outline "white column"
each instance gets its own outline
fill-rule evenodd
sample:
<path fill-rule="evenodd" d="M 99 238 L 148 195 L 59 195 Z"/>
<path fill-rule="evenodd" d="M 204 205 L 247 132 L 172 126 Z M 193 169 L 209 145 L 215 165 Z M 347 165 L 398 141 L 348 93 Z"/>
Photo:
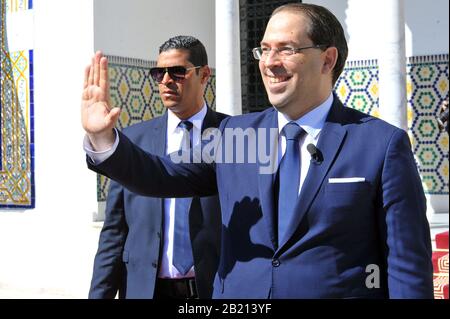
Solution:
<path fill-rule="evenodd" d="M 394 125 L 407 131 L 407 110 L 406 87 L 406 68 L 405 45 L 405 29 L 404 6 L 404 0 L 381 0 L 378 6 L 379 10 L 379 37 L 379 56 L 378 60 L 379 64 L 379 107 L 381 118 Z"/>
<path fill-rule="evenodd" d="M 239 0 L 216 0 L 215 5 L 216 15 L 215 13 L 216 23 L 216 110 L 231 115 L 237 115 L 242 114 L 241 91 L 240 47 L 239 12 Z"/>

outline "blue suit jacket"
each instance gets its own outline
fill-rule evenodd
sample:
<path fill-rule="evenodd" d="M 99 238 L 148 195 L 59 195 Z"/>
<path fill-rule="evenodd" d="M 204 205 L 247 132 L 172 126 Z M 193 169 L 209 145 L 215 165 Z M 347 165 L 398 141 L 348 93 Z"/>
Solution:
<path fill-rule="evenodd" d="M 148 154 L 133 145 L 122 135 L 117 151 L 99 166 L 88 165 L 94 170 L 118 180 L 138 192 L 155 196 L 211 195 L 219 192 L 222 215 L 222 236 L 220 264 L 214 283 L 214 298 L 433 298 L 430 232 L 426 216 L 426 201 L 407 135 L 404 131 L 373 117 L 343 106 L 336 96 L 316 146 L 321 152 L 322 161 L 311 164 L 296 205 L 296 214 L 287 235 L 278 242 L 277 234 L 276 189 L 273 175 L 259 174 L 260 164 L 249 161 L 239 164 L 217 163 L 207 164 L 175 164 L 168 159 Z M 277 113 L 273 108 L 262 112 L 227 118 L 220 124 L 221 132 L 234 128 L 277 128 Z M 355 183 L 330 183 L 328 178 L 344 178 L 361 177 L 366 181 Z M 276 143 L 278 136 L 272 138 L 265 136 L 266 143 Z"/>
<path fill-rule="evenodd" d="M 162 198 L 141 196 L 128 190 L 115 181 L 111 181 L 105 214 L 105 220 L 100 236 L 98 250 L 95 259 L 89 298 L 113 298 L 119 290 L 119 298 L 152 298 L 158 271 L 162 244 L 164 205 Z M 218 196 L 202 197 L 194 197 L 191 203 L 189 217 L 191 237 L 198 292 L 201 298 L 210 298 L 212 293 L 212 282 L 218 266 L 220 246 L 220 208 Z M 125 128 L 123 133 L 144 150 L 161 156 L 165 154 L 167 124 L 167 113 L 163 116 Z M 217 127 L 225 116 L 208 109 L 202 128 Z"/>

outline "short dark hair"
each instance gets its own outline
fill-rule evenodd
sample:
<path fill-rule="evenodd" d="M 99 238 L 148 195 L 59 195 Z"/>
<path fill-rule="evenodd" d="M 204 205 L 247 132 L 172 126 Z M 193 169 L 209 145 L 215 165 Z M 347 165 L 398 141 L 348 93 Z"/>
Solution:
<path fill-rule="evenodd" d="M 342 26 L 336 17 L 327 9 L 318 5 L 299 3 L 290 3 L 279 7 L 274 10 L 271 17 L 280 12 L 285 11 L 302 13 L 310 19 L 310 24 L 307 33 L 314 45 L 327 45 L 327 47 L 336 47 L 338 51 L 338 57 L 333 72 L 333 76 L 332 80 L 334 85 L 344 68 L 348 53 L 348 46 Z"/>
<path fill-rule="evenodd" d="M 208 60 L 206 50 L 204 46 L 201 41 L 194 37 L 190 36 L 179 35 L 169 39 L 161 45 L 159 49 L 159 53 L 160 53 L 174 49 L 181 50 L 185 50 L 189 52 L 189 56 L 188 60 L 195 66 L 204 66 L 208 64 Z"/>

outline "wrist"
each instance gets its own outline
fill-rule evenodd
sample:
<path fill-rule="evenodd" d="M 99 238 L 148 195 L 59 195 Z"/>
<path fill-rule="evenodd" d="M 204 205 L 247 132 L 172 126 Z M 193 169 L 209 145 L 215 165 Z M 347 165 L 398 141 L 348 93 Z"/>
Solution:
<path fill-rule="evenodd" d="M 113 129 L 111 129 L 106 132 L 96 133 L 87 133 L 87 136 L 94 151 L 99 152 L 110 150 L 113 145 L 115 140 L 115 134 Z"/>

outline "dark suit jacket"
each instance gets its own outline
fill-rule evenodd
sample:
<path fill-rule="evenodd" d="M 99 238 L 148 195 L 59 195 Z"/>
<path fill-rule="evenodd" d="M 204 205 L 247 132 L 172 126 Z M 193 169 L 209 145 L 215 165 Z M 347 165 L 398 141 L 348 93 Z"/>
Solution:
<path fill-rule="evenodd" d="M 159 265 L 163 234 L 164 203 L 162 198 L 140 196 L 123 187 L 119 183 L 112 181 L 108 196 L 104 223 L 100 236 L 98 250 L 95 259 L 89 298 L 113 298 L 119 290 L 119 298 L 152 298 Z M 217 196 L 201 197 L 193 197 L 189 214 L 190 229 L 198 293 L 201 298 L 210 298 L 212 293 L 212 282 L 217 269 L 220 247 L 220 204 Z M 162 116 L 124 129 L 124 134 L 137 145 L 144 150 L 161 156 L 165 154 L 167 122 L 167 113 Z M 225 116 L 208 109 L 202 128 L 217 127 Z"/>
<path fill-rule="evenodd" d="M 407 135 L 404 131 L 383 121 L 343 106 L 336 96 L 321 133 L 317 146 L 321 153 L 322 160 L 311 164 L 296 205 L 296 215 L 285 238 L 281 238 L 278 245 L 274 175 L 259 173 L 260 163 L 253 163 L 249 160 L 239 164 L 220 163 L 206 164 L 175 164 L 169 160 L 144 153 L 123 136 L 115 153 L 100 165 L 91 168 L 121 182 L 136 191 L 155 196 L 211 195 L 218 191 L 220 197 L 222 216 L 222 238 L 220 264 L 214 283 L 213 298 L 433 298 L 430 230 L 426 217 L 426 201 Z M 226 129 L 277 128 L 277 113 L 273 108 L 263 112 L 228 118 L 221 122 L 220 130 L 226 135 Z M 345 178 L 360 177 L 365 181 L 350 183 L 330 183 L 330 178 Z M 265 136 L 263 143 L 274 144 L 278 138 Z M 249 137 L 251 141 L 257 139 L 257 134 Z"/>

